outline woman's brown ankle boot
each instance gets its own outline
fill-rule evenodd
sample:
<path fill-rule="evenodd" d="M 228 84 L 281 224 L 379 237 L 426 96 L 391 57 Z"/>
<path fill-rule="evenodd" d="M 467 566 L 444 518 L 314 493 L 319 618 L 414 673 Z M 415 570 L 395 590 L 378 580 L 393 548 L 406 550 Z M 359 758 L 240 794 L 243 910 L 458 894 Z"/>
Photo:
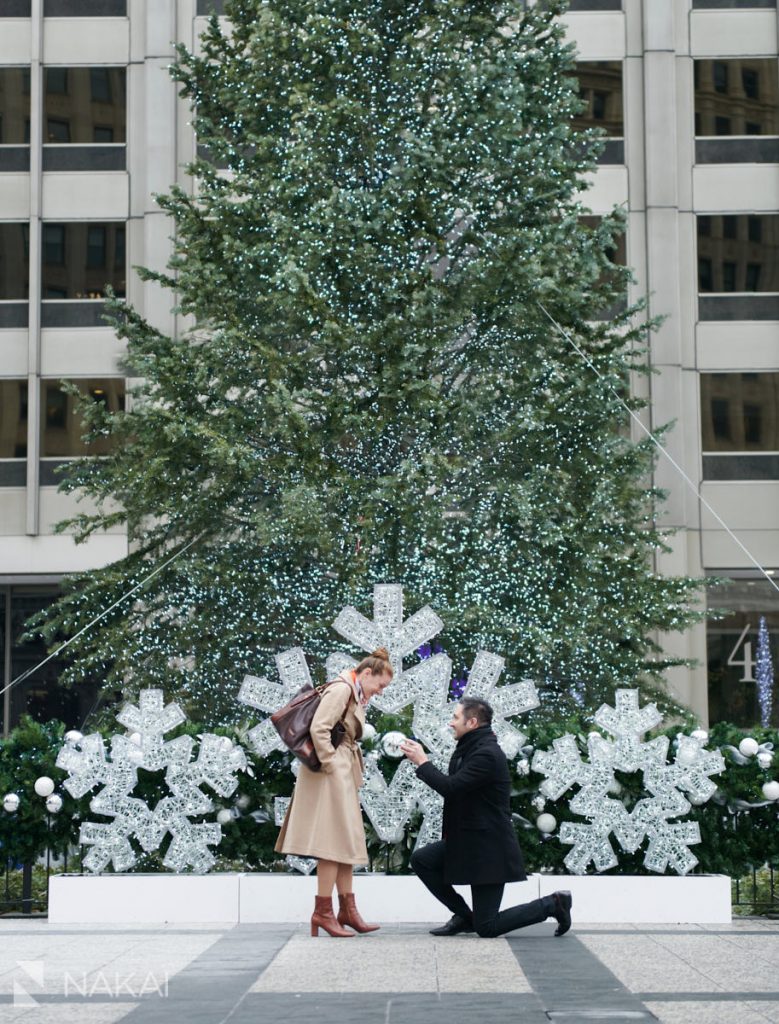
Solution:
<path fill-rule="evenodd" d="M 318 936 L 320 927 L 325 929 L 332 937 L 353 937 L 354 933 L 343 928 L 335 918 L 331 898 L 316 896 L 314 913 L 311 918 L 311 936 Z"/>
<path fill-rule="evenodd" d="M 360 933 L 365 933 L 377 930 L 381 927 L 376 924 L 367 924 L 362 918 L 356 906 L 354 893 L 347 893 L 345 894 L 339 894 L 339 904 L 338 923 L 342 925 L 347 925 L 351 928 Z"/>

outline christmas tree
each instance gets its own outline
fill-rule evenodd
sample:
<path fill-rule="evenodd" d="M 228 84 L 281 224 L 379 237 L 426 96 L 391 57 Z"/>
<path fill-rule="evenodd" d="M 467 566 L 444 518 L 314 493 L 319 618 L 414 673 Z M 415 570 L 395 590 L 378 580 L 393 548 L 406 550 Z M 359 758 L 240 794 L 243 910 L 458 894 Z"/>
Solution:
<path fill-rule="evenodd" d="M 164 336 L 131 307 L 113 302 L 114 327 L 127 344 L 127 367 L 141 381 L 126 412 L 112 413 L 97 403 L 81 407 L 91 437 L 111 435 L 113 455 L 76 462 L 62 485 L 91 497 L 98 509 L 61 525 L 81 536 L 126 524 L 133 552 L 119 563 L 73 578 L 41 626 L 48 637 L 74 633 L 177 551 L 186 551 L 73 644 L 70 680 L 97 673 L 132 696 L 134 681 L 151 676 L 181 703 L 196 702 L 200 719 L 233 718 L 239 679 L 269 670 L 275 652 L 302 643 L 322 662 L 334 613 L 346 601 L 366 609 L 375 582 L 401 581 L 410 604 L 432 603 L 446 622 L 448 651 L 458 670 L 482 647 L 504 654 L 510 676 L 536 678 L 545 691 L 544 707 L 598 701 L 642 672 L 659 679 L 669 660 L 650 638 L 654 632 L 683 629 L 697 616 L 698 582 L 655 574 L 651 556 L 665 542 L 656 521 L 658 496 L 648 485 L 653 447 L 631 442 L 623 402 L 630 373 L 641 369 L 647 328 L 636 308 L 604 320 L 604 310 L 624 304 L 629 272 L 609 259 L 624 222 L 615 214 L 592 226 L 578 197 L 595 165 L 600 140 L 570 125 L 580 106 L 558 2 L 459 0 L 226 0 L 229 33 L 211 19 L 197 56 L 180 47 L 173 73 L 192 106 L 201 155 L 191 167 L 193 192 L 177 187 L 157 200 L 170 217 L 175 250 L 167 272 L 139 271 L 163 287 L 192 326 L 179 337 Z M 563 325 L 592 366 L 549 321 L 545 309 Z"/>

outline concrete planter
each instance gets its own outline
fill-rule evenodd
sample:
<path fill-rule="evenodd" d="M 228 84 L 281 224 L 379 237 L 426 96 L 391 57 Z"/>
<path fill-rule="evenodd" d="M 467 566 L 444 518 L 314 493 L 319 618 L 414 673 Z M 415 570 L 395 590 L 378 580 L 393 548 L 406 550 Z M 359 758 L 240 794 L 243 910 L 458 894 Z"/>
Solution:
<path fill-rule="evenodd" d="M 291 923 L 304 921 L 310 916 L 315 890 L 315 878 L 286 874 L 215 874 L 211 875 L 140 874 L 56 875 L 51 878 L 49 892 L 49 920 L 53 923 Z M 503 907 L 538 898 L 561 888 L 572 891 L 576 924 L 601 923 L 658 924 L 667 923 L 725 924 L 731 920 L 730 879 L 726 876 L 565 876 L 533 875 L 525 882 L 507 884 Z M 355 878 L 355 889 L 364 918 L 386 923 L 442 921 L 449 915 L 415 877 L 360 873 Z M 458 887 L 468 899 L 468 887 Z"/>

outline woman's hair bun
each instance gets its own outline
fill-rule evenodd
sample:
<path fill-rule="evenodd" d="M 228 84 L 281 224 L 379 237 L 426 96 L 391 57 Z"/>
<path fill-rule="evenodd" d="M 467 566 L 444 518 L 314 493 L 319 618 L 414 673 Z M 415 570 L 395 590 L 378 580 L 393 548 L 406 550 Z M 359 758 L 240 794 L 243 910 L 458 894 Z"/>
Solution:
<path fill-rule="evenodd" d="M 372 652 L 372 656 L 387 662 L 390 662 L 390 658 L 389 651 L 384 647 L 380 647 Z"/>

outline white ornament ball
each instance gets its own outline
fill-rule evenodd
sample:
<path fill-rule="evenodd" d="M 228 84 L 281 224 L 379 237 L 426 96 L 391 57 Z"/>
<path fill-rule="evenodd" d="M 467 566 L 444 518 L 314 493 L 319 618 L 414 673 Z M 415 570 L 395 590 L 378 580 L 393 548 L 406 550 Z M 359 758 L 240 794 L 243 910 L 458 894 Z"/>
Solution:
<path fill-rule="evenodd" d="M 46 808 L 49 813 L 56 814 L 61 810 L 63 803 L 62 797 L 55 793 L 46 798 Z"/>
<path fill-rule="evenodd" d="M 231 811 L 229 809 L 223 808 L 218 811 L 216 817 L 217 822 L 221 825 L 226 825 L 232 822 L 233 818 Z"/>
<path fill-rule="evenodd" d="M 767 769 L 771 767 L 774 757 L 773 753 L 769 751 L 760 751 L 757 755 L 757 760 L 760 768 Z"/>
<path fill-rule="evenodd" d="M 541 833 L 548 834 L 553 833 L 557 826 L 556 818 L 551 813 L 541 813 L 536 820 L 536 826 Z"/>
<path fill-rule="evenodd" d="M 364 741 L 371 741 L 375 739 L 376 735 L 376 730 L 374 726 L 366 722 L 363 727 L 361 739 Z"/>
<path fill-rule="evenodd" d="M 242 794 L 234 801 L 239 810 L 244 811 L 248 809 L 251 804 L 251 798 L 246 794 Z"/>
<path fill-rule="evenodd" d="M 402 733 L 398 731 L 391 731 L 384 735 L 381 742 L 382 749 L 385 755 L 394 759 L 399 759 L 404 756 L 401 747 L 402 744 L 406 742 L 406 736 Z"/>
<path fill-rule="evenodd" d="M 49 797 L 53 793 L 55 786 L 53 780 L 48 777 L 44 776 L 37 779 L 34 784 L 35 793 L 39 796 L 45 798 Z"/>
<path fill-rule="evenodd" d="M 745 737 L 739 744 L 739 750 L 742 755 L 746 757 L 753 757 L 758 753 L 759 745 L 755 739 L 751 737 Z"/>
<path fill-rule="evenodd" d="M 709 735 L 707 730 L 700 728 L 691 731 L 691 737 L 697 740 L 702 744 L 704 744 L 708 741 Z"/>
<path fill-rule="evenodd" d="M 83 738 L 83 734 L 77 730 L 71 730 L 65 733 L 64 738 L 67 743 L 73 745 L 79 744 Z"/>
<path fill-rule="evenodd" d="M 18 810 L 20 803 L 20 799 L 18 795 L 14 793 L 9 793 L 4 796 L 3 801 L 3 808 L 8 813 L 14 813 Z"/>
<path fill-rule="evenodd" d="M 762 789 L 764 797 L 768 800 L 774 801 L 779 800 L 779 781 L 772 780 L 763 784 Z"/>

